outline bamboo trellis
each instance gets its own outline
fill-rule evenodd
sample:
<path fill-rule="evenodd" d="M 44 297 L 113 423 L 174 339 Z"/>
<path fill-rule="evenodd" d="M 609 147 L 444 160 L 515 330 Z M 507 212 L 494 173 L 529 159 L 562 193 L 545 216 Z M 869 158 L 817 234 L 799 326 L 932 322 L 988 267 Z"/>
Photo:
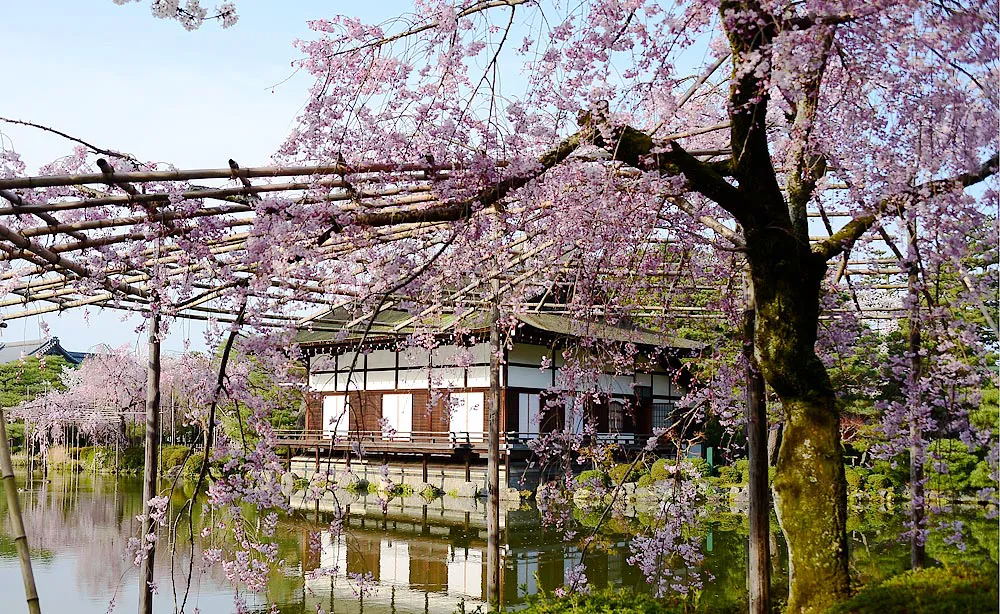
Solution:
<path fill-rule="evenodd" d="M 434 183 L 463 170 L 460 165 L 422 164 L 373 164 L 351 167 L 346 164 L 254 167 L 242 168 L 231 159 L 227 167 L 211 169 L 117 172 L 102 158 L 98 173 L 0 179 L 0 197 L 10 204 L 0 207 L 0 260 L 9 264 L 0 276 L 8 295 L 0 298 L 0 318 L 6 321 L 87 306 L 104 307 L 149 313 L 154 299 L 150 282 L 156 276 L 169 279 L 192 279 L 196 294 L 179 298 L 167 311 L 173 317 L 231 323 L 232 314 L 214 304 L 236 285 L 213 283 L 212 262 L 185 263 L 184 248 L 177 243 L 193 231 L 185 222 L 210 217 L 219 234 L 203 244 L 214 263 L 250 278 L 257 266 L 241 257 L 262 213 L 274 214 L 260 199 L 262 195 L 279 194 L 298 205 L 337 203 L 337 212 L 362 227 L 369 215 L 403 214 L 405 222 L 368 229 L 368 240 L 382 245 L 409 239 L 436 241 L 452 223 L 429 216 L 422 222 L 420 212 L 451 206 L 439 199 Z M 512 240 L 507 248 L 524 248 L 495 272 L 444 293 L 432 307 L 426 307 L 396 328 L 403 328 L 437 309 L 462 309 L 483 300 L 485 286 L 496 280 L 504 293 L 546 270 L 557 277 L 574 269 L 573 249 L 552 254 L 553 241 L 534 235 Z M 274 307 L 259 318 L 264 326 L 312 326 L 333 308 L 362 302 L 365 297 L 356 288 L 340 287 L 330 279 L 305 272 L 292 278 L 270 280 L 269 289 L 250 294 Z M 866 276 L 878 279 L 868 289 L 890 291 L 905 289 L 897 260 L 890 258 L 844 259 L 837 275 L 849 283 L 852 277 Z M 158 228 L 155 245 L 145 245 L 117 271 L 93 271 L 87 268 L 88 255 L 104 250 L 149 243 L 150 226 Z M 351 233 L 332 232 L 309 245 L 321 262 L 338 263 L 359 247 Z M 630 307 L 635 316 L 671 315 L 696 319 L 719 318 L 723 314 L 695 306 L 651 304 Z M 873 320 L 897 318 L 898 307 L 872 307 L 857 314 Z M 546 298 L 529 307 L 568 314 L 572 307 Z M 403 288 L 384 300 L 379 310 L 414 300 Z M 645 276 L 669 279 L 685 275 L 684 269 L 645 272 Z M 208 187 L 189 184 L 201 180 L 225 180 L 227 185 Z M 60 188 L 59 197 L 39 199 L 38 190 Z M 345 325 L 354 326 L 375 314 L 369 309 Z M 846 213 L 817 211 L 809 214 L 827 220 Z M 176 192 L 152 192 L 149 186 L 176 185 Z M 197 201 L 199 206 L 176 210 L 171 203 Z M 681 209 L 700 219 L 688 203 L 677 203 Z M 282 180 L 274 183 L 253 183 L 253 179 Z M 364 274 L 363 267 L 354 264 L 353 273 Z M 606 275 L 629 273 L 608 268 Z M 810 238 L 823 241 L 833 232 Z M 837 318 L 843 313 L 829 312 L 826 317 Z M 650 243 L 662 242 L 663 238 L 649 237 Z M 490 213 L 489 207 L 469 216 Z M 592 315 L 603 315 L 599 306 Z M 719 152 L 698 152 L 710 156 Z"/>

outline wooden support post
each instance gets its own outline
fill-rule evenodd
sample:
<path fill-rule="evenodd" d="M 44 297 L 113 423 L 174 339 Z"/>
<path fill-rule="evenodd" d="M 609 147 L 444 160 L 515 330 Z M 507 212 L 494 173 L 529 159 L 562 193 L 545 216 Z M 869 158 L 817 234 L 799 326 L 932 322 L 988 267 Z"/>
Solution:
<path fill-rule="evenodd" d="M 427 483 L 428 481 L 428 455 L 423 453 L 422 458 L 422 482 Z"/>
<path fill-rule="evenodd" d="M 500 317 L 496 294 L 498 281 L 494 280 L 494 298 L 490 316 L 490 399 L 488 405 L 488 455 L 487 478 L 487 531 L 488 539 L 487 562 L 487 601 L 497 612 L 502 610 L 499 591 L 500 585 L 500 560 L 499 547 L 500 537 L 499 514 L 499 422 L 501 393 L 500 370 Z"/>
<path fill-rule="evenodd" d="M 471 453 L 469 450 L 465 450 L 464 454 L 465 470 L 465 481 L 467 482 L 471 481 L 471 469 L 470 465 L 471 459 Z"/>
<path fill-rule="evenodd" d="M 314 471 L 318 473 L 320 470 L 321 463 L 320 456 L 320 446 L 321 445 L 317 444 L 315 450 L 315 466 Z"/>
<path fill-rule="evenodd" d="M 156 531 L 156 527 L 151 518 L 150 500 L 158 495 L 158 473 L 157 469 L 159 432 L 160 378 L 161 368 L 160 363 L 159 314 L 153 310 L 148 323 L 149 349 L 147 372 L 145 449 L 144 468 L 142 533 L 140 538 L 144 544 L 149 533 Z M 147 545 L 147 554 L 141 561 L 139 580 L 139 614 L 153 614 L 153 596 L 155 540 Z"/>
<path fill-rule="evenodd" d="M 41 614 L 39 598 L 37 593 L 26 535 L 17 490 L 6 429 L 6 419 L 0 406 L 0 472 L 2 476 L 8 511 L 11 522 L 13 540 L 20 564 L 26 599 L 27 607 L 30 614 Z"/>
<path fill-rule="evenodd" d="M 749 496 L 749 557 L 747 575 L 750 614 L 766 614 L 770 611 L 769 594 L 770 583 L 769 524 L 770 505 L 768 481 L 767 428 L 766 399 L 764 381 L 754 354 L 754 339 L 755 311 L 752 286 L 748 282 L 747 287 L 748 300 L 743 318 L 744 338 L 743 351 L 746 364 L 746 389 L 745 394 L 747 417 L 747 444 L 749 464 L 748 492 Z"/>
<path fill-rule="evenodd" d="M 912 409 L 909 422 L 910 450 L 910 518 L 911 526 L 910 539 L 911 569 L 919 569 L 925 565 L 926 551 L 921 529 L 925 523 L 924 488 L 924 474 L 923 452 L 921 442 L 923 434 L 918 423 L 918 417 L 913 411 L 917 407 L 919 399 L 907 399 Z M 908 338 L 908 350 L 910 357 L 910 372 L 907 378 L 908 395 L 919 395 L 919 384 L 921 376 L 922 364 L 920 349 L 922 338 L 920 319 L 919 283 L 916 247 L 916 226 L 911 221 L 907 224 L 908 236 L 908 286 L 907 290 L 909 331 Z"/>

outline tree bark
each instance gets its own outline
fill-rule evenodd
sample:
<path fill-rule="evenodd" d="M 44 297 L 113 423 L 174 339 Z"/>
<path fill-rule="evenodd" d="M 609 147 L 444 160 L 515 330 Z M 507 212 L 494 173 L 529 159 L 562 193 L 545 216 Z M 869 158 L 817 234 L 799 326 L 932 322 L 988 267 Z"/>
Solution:
<path fill-rule="evenodd" d="M 160 373 L 159 316 L 154 310 L 149 321 L 149 350 L 147 374 L 145 447 L 143 495 L 143 516 L 141 532 L 142 547 L 147 547 L 146 556 L 141 560 L 138 614 L 153 614 L 153 596 L 155 541 L 146 545 L 146 536 L 157 529 L 151 518 L 150 500 L 158 495 L 158 468 L 157 464 L 159 436 Z"/>
<path fill-rule="evenodd" d="M 774 484 L 775 507 L 789 550 L 789 593 L 788 612 L 822 612 L 849 595 L 846 524 L 847 500 L 838 415 L 834 392 L 827 371 L 815 352 L 821 283 L 827 263 L 811 253 L 808 243 L 797 240 L 785 227 L 745 229 L 756 304 L 755 352 L 765 379 L 781 400 L 785 419 Z"/>

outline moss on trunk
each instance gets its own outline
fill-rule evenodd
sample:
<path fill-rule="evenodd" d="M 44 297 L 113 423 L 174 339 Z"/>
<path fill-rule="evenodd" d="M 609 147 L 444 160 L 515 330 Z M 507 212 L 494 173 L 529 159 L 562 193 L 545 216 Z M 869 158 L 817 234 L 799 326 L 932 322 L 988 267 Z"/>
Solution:
<path fill-rule="evenodd" d="M 839 418 L 831 381 L 815 350 L 819 312 L 820 283 L 826 266 L 785 229 L 769 229 L 748 232 L 747 245 L 756 302 L 755 344 L 757 356 L 763 375 L 782 402 L 785 421 L 774 483 L 775 507 L 789 548 L 789 612 L 821 612 L 849 596 L 849 583 L 846 530 L 847 494 L 840 439 Z"/>

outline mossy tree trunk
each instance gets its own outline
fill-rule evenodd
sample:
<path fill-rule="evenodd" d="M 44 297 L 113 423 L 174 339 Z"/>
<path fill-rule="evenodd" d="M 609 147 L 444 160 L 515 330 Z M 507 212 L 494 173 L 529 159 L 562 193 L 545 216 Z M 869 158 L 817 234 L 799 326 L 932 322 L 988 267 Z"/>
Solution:
<path fill-rule="evenodd" d="M 827 267 L 784 229 L 766 229 L 747 232 L 748 255 L 757 306 L 755 336 L 757 357 L 765 379 L 782 401 L 785 421 L 774 484 L 775 506 L 788 545 L 790 588 L 788 612 L 819 612 L 848 595 L 849 586 L 846 527 L 847 502 L 838 413 L 831 381 L 814 348 L 817 334 L 820 283 Z"/>

